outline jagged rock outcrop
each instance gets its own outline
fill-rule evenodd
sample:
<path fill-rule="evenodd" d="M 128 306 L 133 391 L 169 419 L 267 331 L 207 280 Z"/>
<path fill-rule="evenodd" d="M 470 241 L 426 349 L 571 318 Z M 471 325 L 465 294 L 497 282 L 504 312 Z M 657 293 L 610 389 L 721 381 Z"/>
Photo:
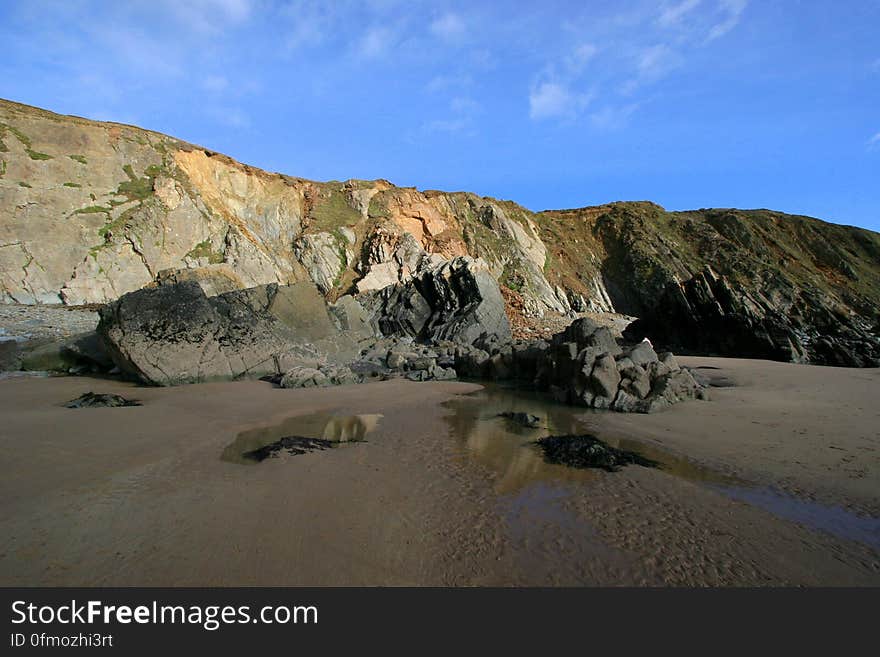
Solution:
<path fill-rule="evenodd" d="M 432 344 L 418 344 L 411 337 L 383 339 L 361 352 L 358 361 L 351 365 L 351 369 L 362 374 L 364 378 L 402 376 L 414 381 L 443 380 L 457 377 L 501 381 L 516 381 L 523 385 L 551 392 L 560 402 L 604 410 L 647 413 L 654 412 L 683 401 L 708 398 L 707 387 L 679 364 L 670 352 L 657 354 L 650 343 L 620 344 L 608 328 L 599 326 L 587 318 L 580 318 L 549 341 L 518 342 L 480 341 L 481 346 L 444 341 Z"/>
<path fill-rule="evenodd" d="M 510 333 L 496 281 L 473 259 L 459 258 L 422 272 L 408 284 L 395 286 L 376 297 L 381 304 L 372 307 L 373 312 L 390 312 L 404 288 L 425 304 L 425 312 L 409 323 L 372 315 L 350 295 L 328 306 L 312 282 L 303 282 L 288 286 L 269 285 L 208 296 L 198 280 L 168 280 L 163 284 L 129 293 L 101 309 L 98 331 L 114 363 L 125 373 L 149 384 L 166 385 L 236 378 L 269 376 L 278 379 L 282 387 L 306 387 L 357 383 L 368 377 L 398 371 L 415 380 L 455 379 L 453 363 L 418 345 L 402 351 L 396 348 L 398 337 L 444 343 L 449 357 L 449 345 L 509 339 Z M 396 336 L 391 344 L 379 340 L 374 324 Z"/>
<path fill-rule="evenodd" d="M 468 257 L 459 257 L 452 260 L 435 264 L 428 258 L 425 266 L 416 271 L 407 282 L 391 285 L 375 292 L 360 295 L 361 304 L 372 314 L 373 321 L 383 335 L 403 335 L 429 342 L 450 342 L 472 345 L 481 340 L 511 340 L 510 328 L 503 301 L 497 282 L 489 273 L 485 263 Z"/>
<path fill-rule="evenodd" d="M 665 345 L 695 353 L 713 353 L 796 362 L 821 362 L 829 365 L 875 367 L 880 365 L 880 344 L 877 333 L 866 323 L 847 314 L 835 313 L 820 298 L 807 305 L 801 297 L 784 310 L 762 294 L 751 294 L 732 285 L 727 277 L 718 275 L 707 265 L 702 272 L 678 285 L 669 285 L 658 300 L 656 310 L 627 327 L 626 336 L 634 341 L 647 336 Z"/>
<path fill-rule="evenodd" d="M 630 341 L 648 337 L 657 345 L 683 353 L 708 354 L 849 366 L 880 366 L 880 333 L 877 329 L 880 304 L 880 235 L 871 231 L 763 210 L 704 210 L 688 212 L 667 212 L 655 204 L 639 202 L 542 213 L 544 242 L 558 244 L 552 255 L 564 285 L 592 299 L 588 289 L 600 279 L 615 310 L 639 318 L 625 333 Z M 566 243 L 578 244 L 580 249 L 562 247 Z"/>
<path fill-rule="evenodd" d="M 647 202 L 618 203 L 581 209 L 534 213 L 516 204 L 462 192 L 450 193 L 396 187 L 385 180 L 320 183 L 263 171 L 198 146 L 136 127 L 65 116 L 0 100 L 0 303 L 85 304 L 110 302 L 145 286 L 195 280 L 208 297 L 269 284 L 313 283 L 329 303 L 347 295 L 384 297 L 378 317 L 408 334 L 440 339 L 468 329 L 432 323 L 437 307 L 427 293 L 423 274 L 465 256 L 476 259 L 502 288 L 511 316 L 554 320 L 580 313 L 616 312 L 640 318 L 627 335 L 679 351 L 853 366 L 880 365 L 880 234 L 764 210 L 704 210 L 674 213 Z M 491 366 L 499 372 L 510 366 L 502 355 Z M 435 298 L 451 292 L 439 286 Z"/>
<path fill-rule="evenodd" d="M 324 295 L 331 292 L 345 271 L 349 262 L 354 261 L 354 255 L 351 249 L 352 244 L 341 231 L 336 235 L 326 232 L 322 232 L 312 235 L 303 235 L 293 246 L 293 254 L 305 268 L 310 278 Z"/>

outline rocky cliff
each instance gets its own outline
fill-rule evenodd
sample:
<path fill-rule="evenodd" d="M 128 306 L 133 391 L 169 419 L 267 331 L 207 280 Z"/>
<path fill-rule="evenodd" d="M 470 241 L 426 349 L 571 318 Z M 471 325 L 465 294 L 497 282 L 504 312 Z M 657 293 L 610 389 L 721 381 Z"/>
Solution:
<path fill-rule="evenodd" d="M 0 100 L 0 302 L 82 305 L 108 302 L 134 290 L 164 282 L 197 281 L 208 297 L 265 284 L 286 285 L 309 281 L 331 302 L 349 294 L 397 321 L 416 322 L 425 335 L 434 330 L 419 301 L 440 305 L 456 289 L 456 257 L 472 256 L 474 272 L 485 272 L 500 283 L 511 319 L 615 311 L 639 317 L 629 334 L 682 350 L 847 365 L 870 365 L 879 363 L 878 310 L 880 303 L 880 234 L 767 211 L 713 210 L 673 213 L 649 203 L 620 203 L 584 209 L 534 213 L 516 204 L 470 194 L 399 188 L 386 181 L 315 182 L 257 169 L 192 144 L 132 126 L 95 122 Z M 402 298 L 412 305 L 409 314 L 393 313 Z"/>

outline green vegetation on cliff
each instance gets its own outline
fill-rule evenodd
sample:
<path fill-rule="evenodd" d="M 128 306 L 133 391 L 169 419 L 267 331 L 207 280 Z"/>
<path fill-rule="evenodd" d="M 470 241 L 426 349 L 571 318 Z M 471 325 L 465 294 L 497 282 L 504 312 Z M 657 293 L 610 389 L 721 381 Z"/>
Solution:
<path fill-rule="evenodd" d="M 213 250 L 210 240 L 204 240 L 196 245 L 193 249 L 186 254 L 186 257 L 194 259 L 200 259 L 204 258 L 208 260 L 209 264 L 218 264 L 224 262 L 224 255 Z"/>
<path fill-rule="evenodd" d="M 309 232 L 331 232 L 341 227 L 354 225 L 361 220 L 361 215 L 349 205 L 345 195 L 344 187 L 342 183 L 333 182 L 322 185 L 322 189 L 314 200 L 308 218 L 308 226 Z"/>

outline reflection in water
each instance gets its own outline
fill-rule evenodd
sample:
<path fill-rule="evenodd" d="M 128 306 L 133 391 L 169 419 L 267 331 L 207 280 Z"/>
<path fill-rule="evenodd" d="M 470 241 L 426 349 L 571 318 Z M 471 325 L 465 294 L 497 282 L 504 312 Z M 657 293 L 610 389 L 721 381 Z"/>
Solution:
<path fill-rule="evenodd" d="M 248 458 L 244 455 L 252 453 L 285 437 L 296 436 L 326 440 L 339 443 L 362 441 L 368 433 L 374 431 L 383 415 L 379 414 L 365 414 L 345 416 L 337 416 L 330 413 L 316 413 L 307 415 L 291 417 L 276 425 L 251 429 L 239 433 L 234 441 L 226 447 L 221 455 L 221 460 L 233 463 L 251 465 L 258 462 L 252 458 Z"/>
<path fill-rule="evenodd" d="M 560 506 L 575 486 L 587 485 L 601 476 L 609 476 L 594 470 L 584 470 L 546 463 L 534 440 L 550 435 L 593 433 L 588 425 L 590 416 L 601 412 L 562 405 L 538 393 L 495 385 L 485 385 L 483 390 L 456 398 L 445 404 L 453 413 L 444 418 L 466 453 L 494 473 L 496 491 L 508 495 L 508 502 L 518 508 L 527 505 L 530 519 L 541 517 L 548 521 L 566 516 Z M 766 510 L 779 517 L 880 549 L 880 519 L 862 517 L 838 507 L 830 507 L 782 494 L 765 487 L 756 487 L 664 451 L 654 444 L 630 439 L 616 439 L 598 435 L 610 446 L 635 452 L 659 463 L 664 472 L 703 484 L 727 496 Z M 527 428 L 498 414 L 523 411 L 539 416 L 542 421 L 538 428 Z"/>
<path fill-rule="evenodd" d="M 378 425 L 379 421 L 383 416 L 379 414 L 363 414 L 358 415 L 339 417 L 333 417 L 328 420 L 320 437 L 326 440 L 337 442 L 353 442 L 363 440 L 366 434 L 372 432 Z"/>
<path fill-rule="evenodd" d="M 580 434 L 589 432 L 582 418 L 596 412 L 560 404 L 539 393 L 494 385 L 486 385 L 483 390 L 455 398 L 444 405 L 454 412 L 445 418 L 455 436 L 463 442 L 467 452 L 496 473 L 496 491 L 503 493 L 512 492 L 537 481 L 553 482 L 560 481 L 585 482 L 594 481 L 599 474 L 595 472 L 546 463 L 534 440 L 550 435 Z M 675 456 L 647 443 L 631 440 L 608 439 L 602 435 L 601 439 L 613 447 L 638 453 L 658 463 L 663 470 L 689 479 L 729 483 L 728 479 L 685 459 Z M 537 428 L 528 428 L 499 414 L 522 412 L 538 415 L 542 419 Z"/>

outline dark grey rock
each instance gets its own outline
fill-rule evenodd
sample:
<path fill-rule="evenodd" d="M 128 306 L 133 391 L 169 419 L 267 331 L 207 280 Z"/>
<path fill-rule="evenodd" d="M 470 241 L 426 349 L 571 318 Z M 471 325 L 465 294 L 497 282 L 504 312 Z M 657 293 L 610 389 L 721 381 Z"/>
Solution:
<path fill-rule="evenodd" d="M 604 355 L 595 360 L 590 374 L 589 381 L 593 393 L 600 396 L 612 399 L 616 396 L 621 377 L 618 371 L 613 357 L 609 355 Z"/>
<path fill-rule="evenodd" d="M 650 363 L 658 361 L 658 357 L 650 342 L 644 341 L 631 348 L 627 355 L 632 362 L 638 366 L 644 366 Z"/>
<path fill-rule="evenodd" d="M 187 282 L 142 289 L 128 294 L 101 309 L 98 331 L 114 362 L 121 370 L 147 383 L 164 385 L 259 376 L 284 372 L 296 365 L 315 365 L 326 356 L 347 361 L 357 352 L 357 345 L 335 327 L 318 292 L 312 283 L 300 283 L 289 286 L 270 285 L 227 293 L 208 298 L 197 282 Z"/>
<path fill-rule="evenodd" d="M 335 442 L 330 440 L 298 436 L 287 436 L 254 450 L 241 454 L 245 459 L 260 462 L 268 458 L 276 458 L 283 451 L 291 455 L 302 455 L 310 452 L 327 450 L 336 446 Z"/>
<path fill-rule="evenodd" d="M 87 392 L 77 398 L 66 403 L 65 407 L 74 409 L 79 408 L 108 407 L 117 407 L 142 406 L 141 402 L 137 400 L 130 400 L 115 394 Z"/>
<path fill-rule="evenodd" d="M 631 367 L 619 370 L 622 378 L 620 388 L 640 399 L 645 399 L 651 391 L 651 380 L 646 370 L 638 365 L 633 364 Z"/>
<path fill-rule="evenodd" d="M 529 428 L 537 428 L 541 426 L 542 419 L 538 416 L 525 412 L 504 412 L 499 414 L 500 417 L 506 418 L 522 426 Z"/>
<path fill-rule="evenodd" d="M 371 315 L 373 323 L 383 335 L 405 335 L 427 342 L 437 343 L 444 341 L 470 345 L 493 338 L 503 341 L 510 341 L 510 329 L 498 284 L 483 265 L 469 257 L 459 257 L 438 265 L 432 265 L 419 272 L 409 282 L 392 285 L 377 291 L 361 295 L 362 304 Z"/>
<path fill-rule="evenodd" d="M 614 448 L 596 437 L 589 434 L 581 435 L 555 435 L 542 438 L 536 441 L 543 451 L 545 459 L 550 463 L 567 465 L 571 467 L 582 468 L 598 468 L 610 472 L 618 471 L 620 467 L 632 464 L 640 465 L 646 467 L 657 467 L 658 463 L 635 452 Z"/>

